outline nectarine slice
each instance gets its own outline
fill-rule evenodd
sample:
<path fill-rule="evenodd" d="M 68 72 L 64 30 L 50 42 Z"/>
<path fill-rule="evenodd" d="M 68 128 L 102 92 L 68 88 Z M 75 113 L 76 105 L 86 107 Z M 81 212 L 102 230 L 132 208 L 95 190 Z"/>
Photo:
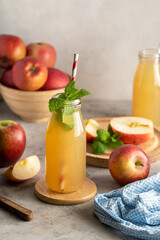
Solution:
<path fill-rule="evenodd" d="M 16 182 L 22 182 L 24 181 L 32 178 L 38 174 L 40 170 L 41 166 L 39 158 L 35 155 L 28 157 L 16 163 L 11 167 L 9 168 L 3 173 L 5 177 L 6 177 L 10 180 Z"/>
<path fill-rule="evenodd" d="M 153 137 L 154 133 L 153 123 L 151 120 L 139 117 L 116 117 L 118 118 L 113 118 L 110 122 L 110 124 L 115 134 L 116 133 L 120 133 L 121 135 L 120 139 L 124 142 L 122 143 L 131 144 L 140 144 L 145 142 L 149 140 Z"/>

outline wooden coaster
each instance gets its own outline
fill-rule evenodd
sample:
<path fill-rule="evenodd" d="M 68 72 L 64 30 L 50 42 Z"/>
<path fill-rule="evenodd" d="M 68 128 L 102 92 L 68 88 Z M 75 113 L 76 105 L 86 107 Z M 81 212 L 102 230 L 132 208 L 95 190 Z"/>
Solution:
<path fill-rule="evenodd" d="M 88 201 L 95 197 L 95 196 L 97 192 L 97 188 L 94 182 L 88 178 L 86 178 L 84 183 L 82 187 L 77 191 L 72 193 L 58 193 L 53 191 L 49 189 L 47 184 L 45 178 L 41 178 L 35 185 L 35 195 L 41 200 L 48 203 L 59 205 L 71 205 L 80 204 Z"/>
<path fill-rule="evenodd" d="M 148 141 L 144 143 L 137 145 L 138 146 L 147 154 L 150 161 L 150 163 L 160 160 L 160 130 L 159 128 L 154 126 L 154 137 Z M 108 160 L 110 155 L 112 151 L 111 149 L 107 149 L 107 152 L 103 154 L 99 155 L 92 154 L 92 143 L 88 142 L 87 141 L 87 146 L 86 159 L 87 165 L 93 166 L 97 167 L 108 168 Z M 96 120 L 99 124 L 101 129 L 105 129 L 106 130 L 108 129 L 108 125 L 110 121 L 113 118 L 99 118 L 97 119 L 93 119 Z"/>

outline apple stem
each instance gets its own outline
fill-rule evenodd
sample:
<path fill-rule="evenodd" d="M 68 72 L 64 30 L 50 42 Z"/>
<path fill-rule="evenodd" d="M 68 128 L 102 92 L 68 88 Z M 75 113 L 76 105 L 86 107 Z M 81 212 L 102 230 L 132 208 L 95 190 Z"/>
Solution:
<path fill-rule="evenodd" d="M 138 161 L 137 159 L 135 163 L 136 167 L 138 167 L 139 168 L 144 166 L 142 162 L 138 159 Z"/>
<path fill-rule="evenodd" d="M 3 63 L 8 63 L 8 61 L 9 61 L 7 57 L 3 57 L 1 58 Z"/>
<path fill-rule="evenodd" d="M 33 67 L 31 67 L 30 70 L 31 73 L 33 74 L 37 72 L 37 68 Z"/>

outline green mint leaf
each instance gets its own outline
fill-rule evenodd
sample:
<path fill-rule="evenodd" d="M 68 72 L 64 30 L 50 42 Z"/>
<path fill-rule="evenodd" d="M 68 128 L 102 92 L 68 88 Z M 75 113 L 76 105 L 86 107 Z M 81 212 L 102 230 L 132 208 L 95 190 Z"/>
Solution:
<path fill-rule="evenodd" d="M 110 146 L 112 150 L 113 150 L 119 147 L 120 146 L 124 145 L 122 141 L 120 140 L 115 141 L 117 142 L 110 142 L 109 146 Z"/>
<path fill-rule="evenodd" d="M 73 100 L 74 96 L 81 90 L 75 89 L 72 90 L 72 91 L 67 97 L 68 100 Z"/>
<path fill-rule="evenodd" d="M 66 106 L 65 106 L 61 108 L 57 111 L 56 112 L 56 113 L 55 117 L 57 122 L 62 125 L 63 128 L 68 131 L 73 129 L 74 127 L 74 122 L 73 113 L 73 109 L 72 111 L 67 109 L 66 111 Z M 65 111 L 64 109 L 65 107 Z"/>
<path fill-rule="evenodd" d="M 65 105 L 62 110 L 62 113 L 65 115 L 72 115 L 75 111 L 74 106 L 70 105 Z"/>
<path fill-rule="evenodd" d="M 62 123 L 62 109 L 61 108 L 57 111 L 56 111 L 55 115 L 56 113 L 55 118 L 58 123 Z"/>
<path fill-rule="evenodd" d="M 60 94 L 58 98 L 65 99 L 66 99 L 66 97 L 65 93 L 61 93 L 63 94 Z"/>
<path fill-rule="evenodd" d="M 58 98 L 54 98 L 54 97 L 50 99 L 49 102 L 49 111 L 52 112 L 56 111 L 57 110 L 63 105 L 65 104 L 66 100 L 64 99 Z"/>
<path fill-rule="evenodd" d="M 110 124 L 108 126 L 108 131 L 110 134 L 111 137 L 114 133 L 114 132 Z"/>
<path fill-rule="evenodd" d="M 75 88 L 76 86 L 76 82 L 74 81 L 70 81 L 66 87 L 65 88 L 65 94 L 67 98 L 72 92 Z"/>
<path fill-rule="evenodd" d="M 62 123 L 69 128 L 69 130 L 73 129 L 74 127 L 74 119 L 73 115 L 66 115 L 62 114 Z"/>
<path fill-rule="evenodd" d="M 93 154 L 97 154 L 97 155 L 101 154 L 105 152 L 108 146 L 104 143 L 103 143 L 98 139 L 97 138 L 95 139 L 94 140 L 92 144 L 92 152 Z"/>
<path fill-rule="evenodd" d="M 113 134 L 111 137 L 111 141 L 114 142 L 118 141 L 120 138 L 121 134 L 119 133 L 115 133 L 117 134 Z"/>
<path fill-rule="evenodd" d="M 97 135 L 100 140 L 104 143 L 108 143 L 110 140 L 110 133 L 106 131 L 103 129 L 98 129 L 97 131 Z"/>
<path fill-rule="evenodd" d="M 75 111 L 74 107 L 70 105 L 65 105 L 62 110 L 62 123 L 69 128 L 71 129 L 69 130 L 73 129 L 74 125 L 74 116 L 73 114 Z"/>
<path fill-rule="evenodd" d="M 80 90 L 79 91 L 79 92 L 73 96 L 71 100 L 81 99 L 83 97 L 88 95 L 92 95 L 91 94 L 88 90 L 82 89 Z"/>
<path fill-rule="evenodd" d="M 54 98 L 54 97 L 49 100 L 49 108 L 50 112 L 52 112 L 56 111 L 56 118 L 57 122 L 61 123 L 67 130 L 73 129 L 74 125 L 74 113 L 75 109 L 73 105 L 72 107 L 72 101 L 91 94 L 89 91 L 83 89 L 79 90 L 75 88 L 76 86 L 76 82 L 74 81 L 72 81 L 68 83 L 68 84 L 65 88 L 65 92 L 61 94 L 56 98 Z"/>

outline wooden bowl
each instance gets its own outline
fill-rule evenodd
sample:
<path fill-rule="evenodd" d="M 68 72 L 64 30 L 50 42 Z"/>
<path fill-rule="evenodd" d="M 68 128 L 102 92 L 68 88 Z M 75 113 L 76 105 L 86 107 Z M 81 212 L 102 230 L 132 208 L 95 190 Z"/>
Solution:
<path fill-rule="evenodd" d="M 48 108 L 48 104 L 49 100 L 52 96 L 56 94 L 64 92 L 64 88 L 55 90 L 39 91 L 24 91 L 7 87 L 1 84 L 0 85 L 0 92 L 2 96 L 2 97 L 11 110 L 18 115 L 22 119 L 25 121 L 34 122 L 41 122 L 46 121 L 49 119 L 50 113 Z"/>

